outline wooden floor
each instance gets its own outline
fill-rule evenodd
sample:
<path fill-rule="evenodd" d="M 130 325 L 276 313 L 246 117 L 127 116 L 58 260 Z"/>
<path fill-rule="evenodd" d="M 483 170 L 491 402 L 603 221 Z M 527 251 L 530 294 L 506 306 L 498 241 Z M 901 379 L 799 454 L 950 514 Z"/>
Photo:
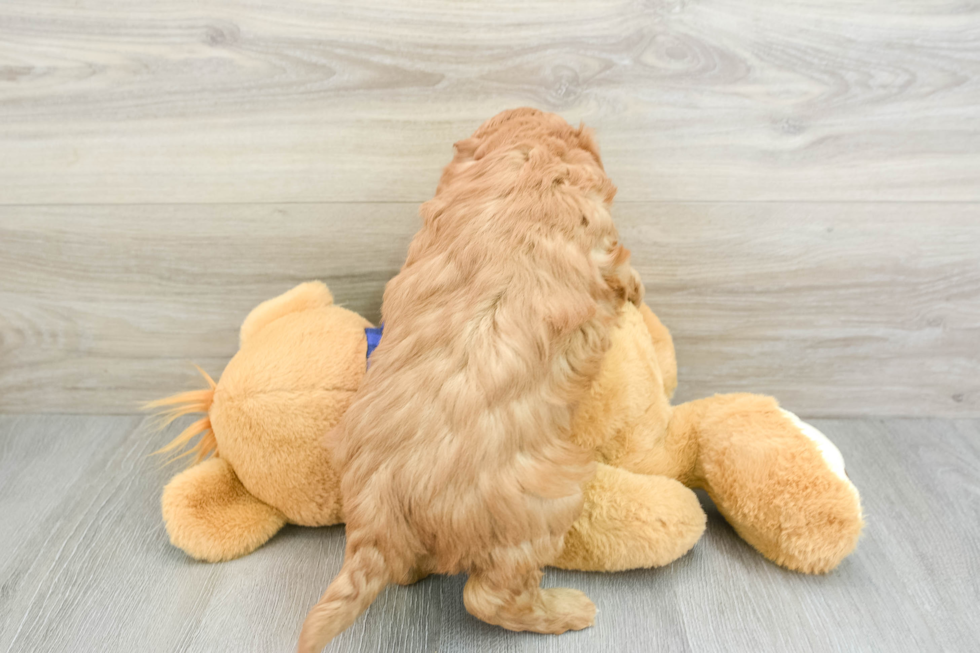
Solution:
<path fill-rule="evenodd" d="M 594 628 L 557 637 L 509 633 L 474 620 L 462 607 L 463 577 L 432 577 L 410 587 L 391 587 L 330 650 L 371 652 L 650 651 L 746 652 L 875 651 L 886 653 L 977 650 L 980 628 L 980 420 L 897 419 L 814 420 L 839 447 L 847 460 L 849 475 L 862 492 L 868 525 L 857 551 L 834 572 L 822 577 L 803 576 L 774 567 L 741 541 L 711 508 L 707 533 L 690 554 L 664 569 L 603 575 L 548 570 L 545 584 L 574 586 L 587 592 L 600 609 Z M 195 563 L 169 544 L 159 513 L 159 491 L 173 471 L 147 455 L 171 434 L 150 432 L 140 416 L 0 416 L 0 595 L 0 651 L 58 653 L 63 651 L 230 652 L 292 651 L 302 619 L 342 563 L 343 528 L 288 528 L 247 558 L 220 564 Z"/>

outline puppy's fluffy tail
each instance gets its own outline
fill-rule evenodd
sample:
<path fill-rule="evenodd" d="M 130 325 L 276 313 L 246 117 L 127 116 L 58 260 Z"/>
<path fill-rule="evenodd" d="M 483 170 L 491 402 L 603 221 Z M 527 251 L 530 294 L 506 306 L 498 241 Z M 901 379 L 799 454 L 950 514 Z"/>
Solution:
<path fill-rule="evenodd" d="M 302 627 L 298 648 L 298 653 L 319 653 L 327 643 L 351 625 L 360 614 L 366 610 L 378 595 L 391 582 L 391 574 L 379 550 L 373 546 L 364 546 L 348 553 L 338 575 L 327 589 L 317 604 L 310 610 Z"/>

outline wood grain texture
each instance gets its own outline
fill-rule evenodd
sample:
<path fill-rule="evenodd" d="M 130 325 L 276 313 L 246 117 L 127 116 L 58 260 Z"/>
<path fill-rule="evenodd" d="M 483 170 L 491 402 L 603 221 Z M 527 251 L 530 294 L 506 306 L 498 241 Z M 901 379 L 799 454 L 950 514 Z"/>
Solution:
<path fill-rule="evenodd" d="M 690 554 L 664 569 L 612 574 L 547 571 L 545 583 L 584 589 L 600 608 L 595 627 L 554 638 L 507 632 L 475 620 L 462 608 L 463 577 L 431 577 L 411 587 L 391 587 L 329 650 L 341 652 L 475 652 L 698 651 L 873 652 L 974 651 L 980 632 L 974 616 L 980 599 L 980 495 L 976 472 L 980 465 L 980 421 L 925 419 L 818 420 L 814 423 L 842 449 L 850 476 L 862 492 L 868 525 L 857 551 L 835 572 L 821 577 L 802 576 L 771 565 L 737 537 L 703 496 L 709 517 L 706 535 Z M 147 455 L 174 433 L 151 433 L 139 418 L 95 416 L 24 416 L 0 416 L 0 587 L 0 650 L 15 653 L 34 651 L 260 652 L 292 650 L 305 612 L 340 567 L 344 529 L 287 528 L 257 552 L 237 561 L 212 565 L 193 562 L 169 544 L 159 516 L 159 493 L 174 470 Z"/>
<path fill-rule="evenodd" d="M 980 200 L 980 83 L 980 11 L 975 1 L 893 2 L 713 0 L 485 2 L 300 0 L 288 1 L 175 0 L 164 5 L 133 0 L 81 3 L 70 0 L 9 0 L 0 9 L 0 202 L 7 204 L 338 201 L 422 201 L 429 196 L 453 143 L 498 110 L 524 104 L 554 110 L 597 127 L 609 171 L 620 186 L 622 200 Z"/>
<path fill-rule="evenodd" d="M 622 234 L 647 285 L 647 300 L 674 333 L 680 362 L 680 401 L 721 391 L 770 392 L 801 415 L 979 415 L 980 407 L 980 224 L 973 204 L 927 203 L 620 203 L 615 210 Z M 308 278 L 325 279 L 339 302 L 376 321 L 384 282 L 398 271 L 418 222 L 415 204 L 332 204 L 0 207 L 0 412 L 132 412 L 139 403 L 200 384 L 191 361 L 217 376 L 237 348 L 237 329 L 250 308 Z"/>
<path fill-rule="evenodd" d="M 138 403 L 194 384 L 190 361 L 217 375 L 235 350 L 237 328 L 249 308 L 305 279 L 323 278 L 347 306 L 376 320 L 384 282 L 397 271 L 416 223 L 415 206 L 430 196 L 453 143 L 498 110 L 529 103 L 596 127 L 609 173 L 619 186 L 619 219 L 656 308 L 676 335 L 681 367 L 680 400 L 733 389 L 772 393 L 801 415 L 980 415 L 980 20 L 980 4 L 947 0 L 926 3 L 715 0 L 483 2 L 393 2 L 176 0 L 163 6 L 134 1 L 11 0 L 0 6 L 0 412 L 129 413 Z"/>
<path fill-rule="evenodd" d="M 725 204 L 697 203 L 622 207 L 622 234 L 635 254 L 648 291 L 647 300 L 674 334 L 679 366 L 678 402 L 717 392 L 748 391 L 775 395 L 786 407 L 806 415 L 980 415 L 980 217 L 974 204 Z"/>

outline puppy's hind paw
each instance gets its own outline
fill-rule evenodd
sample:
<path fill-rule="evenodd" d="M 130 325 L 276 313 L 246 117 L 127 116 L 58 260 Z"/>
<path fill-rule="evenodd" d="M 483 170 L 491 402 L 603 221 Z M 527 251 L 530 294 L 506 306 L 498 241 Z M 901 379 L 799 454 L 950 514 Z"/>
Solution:
<path fill-rule="evenodd" d="M 555 588 L 542 591 L 544 604 L 549 615 L 552 627 L 547 631 L 556 634 L 560 634 L 570 630 L 581 630 L 594 624 L 596 612 L 596 608 L 593 602 L 581 591 L 569 588 Z"/>

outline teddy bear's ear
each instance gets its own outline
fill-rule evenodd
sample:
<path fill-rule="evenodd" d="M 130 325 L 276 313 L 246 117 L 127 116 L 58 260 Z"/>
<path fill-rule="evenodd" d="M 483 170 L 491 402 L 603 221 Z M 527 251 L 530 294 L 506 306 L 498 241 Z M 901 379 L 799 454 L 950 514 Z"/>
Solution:
<path fill-rule="evenodd" d="M 251 311 L 244 321 L 240 330 L 240 347 L 244 345 L 249 338 L 275 320 L 289 314 L 324 307 L 332 304 L 333 297 L 326 285 L 319 281 L 312 281 L 301 284 L 279 296 L 264 302 Z"/>

